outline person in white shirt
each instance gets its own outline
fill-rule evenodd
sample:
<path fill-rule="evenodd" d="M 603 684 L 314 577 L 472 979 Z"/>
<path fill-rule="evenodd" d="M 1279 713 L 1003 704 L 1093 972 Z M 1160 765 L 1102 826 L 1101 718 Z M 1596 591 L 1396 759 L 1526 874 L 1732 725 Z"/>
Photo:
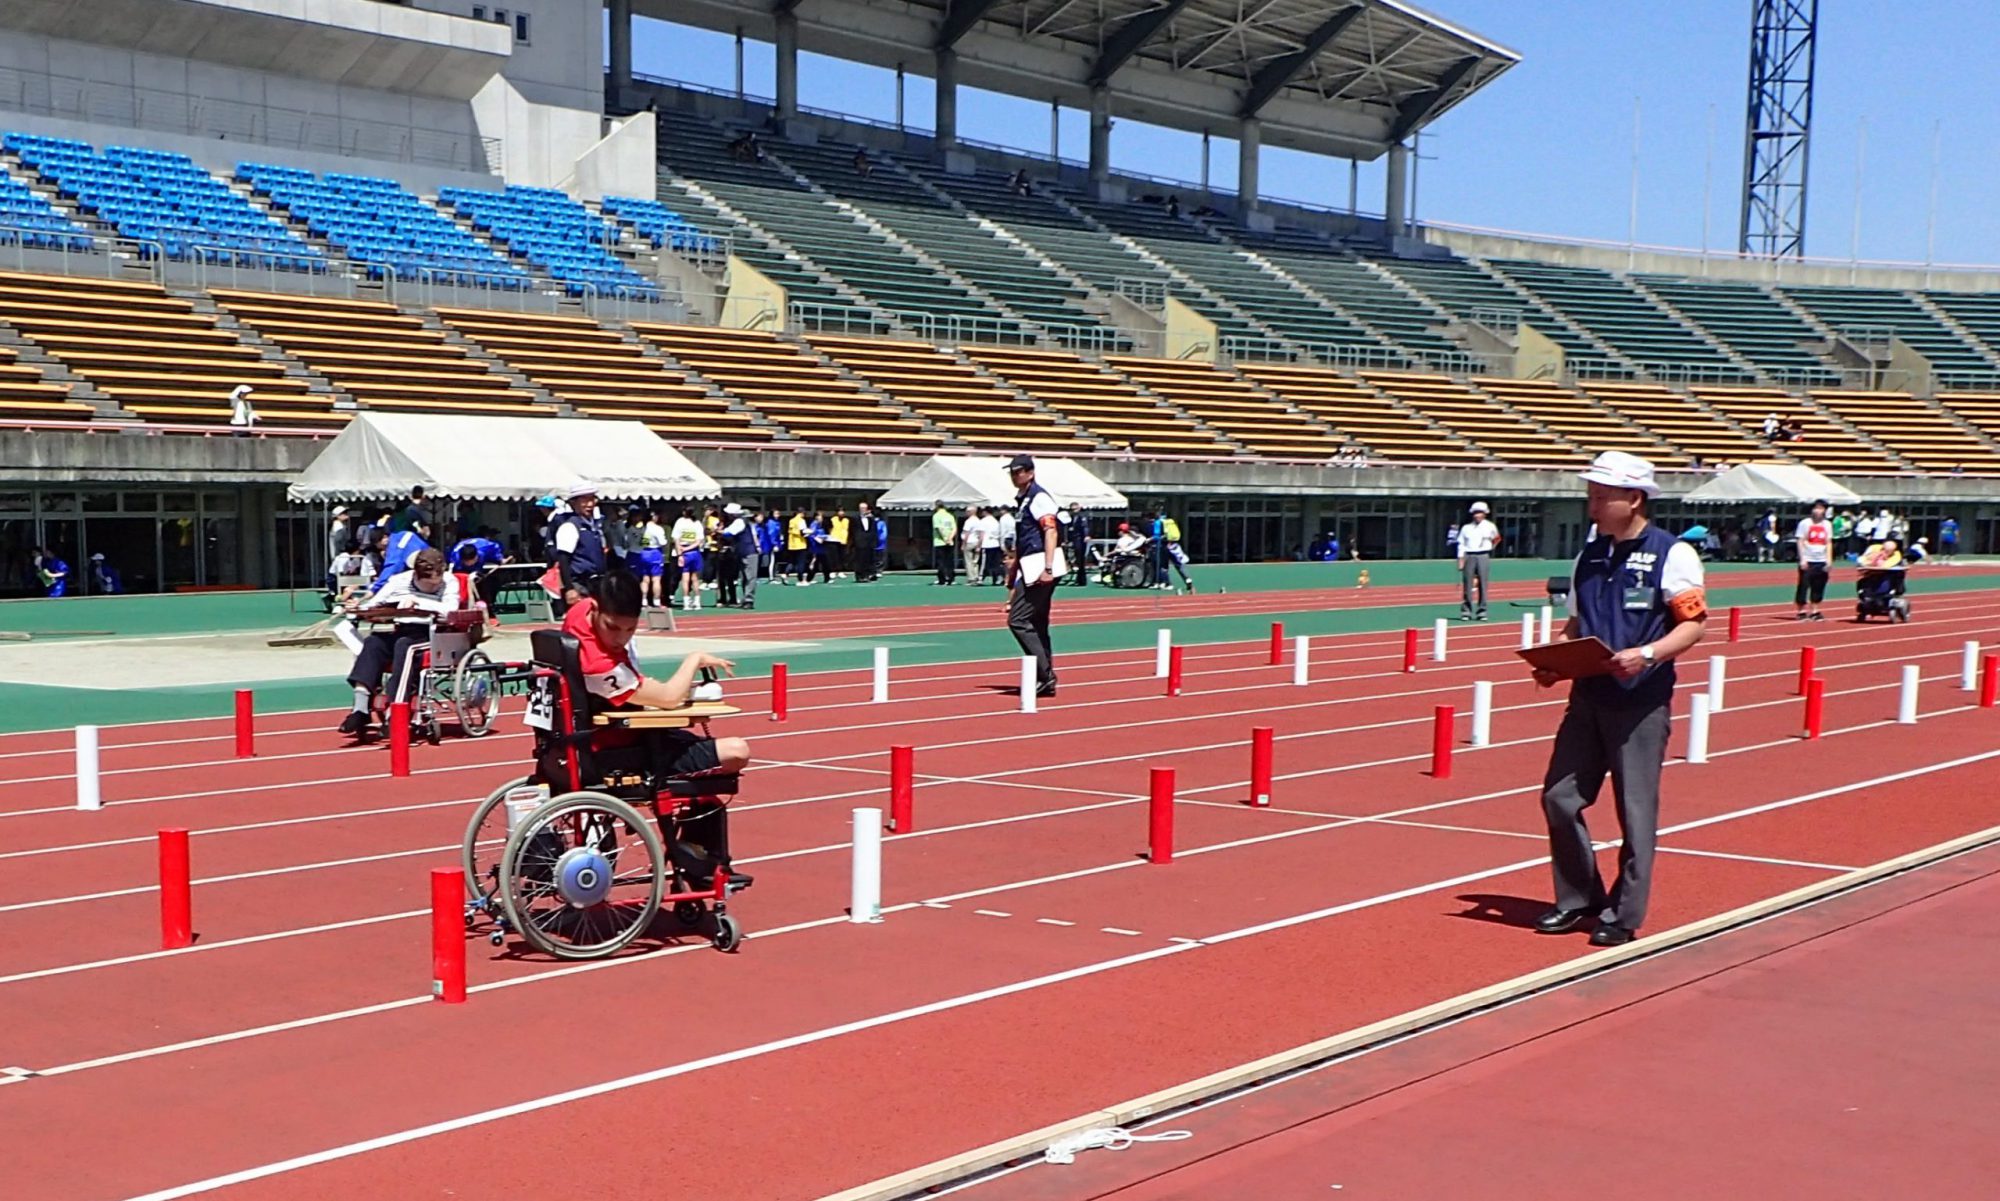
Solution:
<path fill-rule="evenodd" d="M 1008 624 L 1024 655 L 1035 659 L 1037 667 L 1036 696 L 1055 697 L 1057 680 L 1053 665 L 1050 626 L 1052 600 L 1058 579 L 1066 573 L 1057 506 L 1052 496 L 1036 482 L 1034 459 L 1022 453 L 1011 460 L 1007 468 L 1017 491 L 1019 515 L 1015 525 L 1019 545 L 1009 544 L 1006 562 L 1006 582 L 1009 589 Z"/>
<path fill-rule="evenodd" d="M 1827 519 L 1827 505 L 1825 501 L 1815 501 L 1811 507 L 1811 516 L 1797 523 L 1795 536 L 1798 570 L 1795 603 L 1797 620 L 1824 621 L 1821 607 L 1829 575 L 1833 543 L 1832 524 Z"/>
<path fill-rule="evenodd" d="M 239 384 L 232 391 L 229 398 L 231 406 L 231 414 L 229 422 L 233 436 L 241 437 L 251 433 L 259 418 L 249 398 L 252 392 L 251 386 L 247 384 Z"/>
<path fill-rule="evenodd" d="M 700 608 L 700 593 L 702 564 L 702 548 L 705 538 L 705 529 L 691 508 L 683 508 L 679 517 L 674 521 L 670 535 L 677 558 L 678 578 L 682 610 L 695 610 Z"/>
<path fill-rule="evenodd" d="M 985 511 L 975 505 L 967 509 L 960 527 L 960 541 L 968 586 L 978 586 L 981 582 L 983 555 L 982 537 L 983 527 L 981 521 Z"/>
<path fill-rule="evenodd" d="M 1500 540 L 1499 528 L 1490 520 L 1490 509 L 1485 501 L 1473 502 L 1469 512 L 1471 519 L 1459 528 L 1457 543 L 1457 564 L 1462 576 L 1461 620 L 1487 620 L 1488 590 L 1491 554 Z"/>
<path fill-rule="evenodd" d="M 1015 550 L 1016 544 L 1016 516 L 1010 511 L 1003 511 L 997 519 L 1000 546 L 1004 552 L 1011 552 Z"/>
<path fill-rule="evenodd" d="M 397 573 L 366 601 L 367 611 L 408 611 L 413 621 L 396 617 L 393 628 L 372 632 L 363 641 L 347 680 L 354 692 L 354 705 L 339 727 L 342 734 L 358 736 L 368 731 L 370 710 L 375 704 L 385 671 L 389 677 L 385 697 L 399 696 L 412 652 L 430 641 L 430 619 L 456 611 L 462 604 L 456 576 L 447 571 L 443 552 L 427 547 L 412 558 L 410 570 Z"/>
<path fill-rule="evenodd" d="M 986 509 L 978 520 L 981 551 L 981 583 L 1004 584 L 1003 567 L 1006 549 L 1002 541 L 1002 528 L 995 509 Z"/>

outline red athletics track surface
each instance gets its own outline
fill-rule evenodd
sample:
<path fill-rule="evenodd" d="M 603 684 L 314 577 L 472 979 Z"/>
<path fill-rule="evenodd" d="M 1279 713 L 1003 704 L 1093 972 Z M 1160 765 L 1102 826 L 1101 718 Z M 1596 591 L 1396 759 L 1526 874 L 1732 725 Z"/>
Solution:
<path fill-rule="evenodd" d="M 426 869 L 452 861 L 470 801 L 520 769 L 520 735 L 416 749 L 417 776 L 388 780 L 380 750 L 328 750 L 323 714 L 266 721 L 256 761 L 234 762 L 218 722 L 110 730 L 104 812 L 74 813 L 61 735 L 0 738 L 0 906 L 6 1066 L 40 1074 L 0 1086 L 0 1130 L 34 1132 L 8 1156 L 21 1201 L 148 1197 L 439 1197 L 495 1187 L 520 1195 L 572 1186 L 581 1132 L 601 1196 L 657 1196 L 653 1179 L 687 1170 L 678 1143 L 737 1196 L 809 1198 L 1583 954 L 1581 939 L 1542 939 L 1511 927 L 1547 890 L 1535 794 L 1561 698 L 1521 679 L 1512 623 L 1455 628 L 1452 659 L 1403 676 L 1395 633 L 1315 639 L 1312 685 L 1295 689 L 1261 644 L 1190 647 L 1186 695 L 1163 699 L 1147 651 L 1065 658 L 1062 696 L 1031 718 L 1013 713 L 1011 661 L 903 670 L 887 706 L 868 705 L 866 672 L 805 676 L 788 726 L 742 721 L 761 759 L 736 809 L 735 840 L 760 882 L 734 906 L 752 935 L 736 956 L 694 944 L 578 968 L 472 946 L 473 997 L 461 1008 L 428 1002 Z M 1730 654 L 1730 691 L 1707 766 L 1670 765 L 1655 928 L 1661 929 L 1992 824 L 1991 759 L 2000 758 L 2000 714 L 1973 709 L 1956 685 L 1960 642 L 1994 642 L 2000 604 L 1976 594 L 1937 594 L 1912 626 L 1798 625 L 1755 610 L 1741 645 L 1707 644 L 1683 674 L 1701 681 L 1706 650 Z M 847 810 L 884 800 L 888 743 L 917 744 L 919 833 L 887 840 L 883 924 L 845 923 Z M 151 835 L 168 823 L 194 828 L 197 948 L 156 952 Z M 1453 780 L 1425 776 L 1432 704 L 1466 704 L 1476 679 L 1495 681 L 1494 746 L 1460 751 Z M 1180 858 L 1167 867 L 1143 864 L 1145 768 L 1179 767 Z M 1829 693 L 1826 739 L 1798 740 L 1797 653 L 1815 644 Z M 1250 725 L 1278 729 L 1276 808 L 1243 807 Z M 1900 664 L 1922 667 L 1924 721 L 1915 731 L 1890 725 Z M 757 707 L 756 682 L 732 695 Z"/>
<path fill-rule="evenodd" d="M 1083 1153 L 1073 1166 L 1030 1166 L 963 1192 L 966 1201 L 1206 1201 L 1215 1197 L 1424 1199 L 1474 1196 L 1501 1201 L 1609 1191 L 1634 1201 L 1680 1201 L 1694 1197 L 1810 1197 L 1830 1201 L 1991 1196 L 2000 1153 L 1987 1133 L 2000 1121 L 2000 1041 L 1990 1037 L 1993 995 L 2000 989 L 2000 939 L 1990 919 L 2000 901 L 2000 848 L 1988 847 L 1504 1008 L 1230 1100 L 1148 1124 L 1147 1131 L 1187 1130 L 1189 1140 Z"/>

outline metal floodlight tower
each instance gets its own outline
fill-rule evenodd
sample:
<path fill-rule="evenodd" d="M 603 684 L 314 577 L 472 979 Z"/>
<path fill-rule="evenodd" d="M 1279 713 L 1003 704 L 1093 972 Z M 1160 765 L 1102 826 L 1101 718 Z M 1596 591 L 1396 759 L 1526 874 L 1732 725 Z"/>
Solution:
<path fill-rule="evenodd" d="M 1800 258 L 1804 249 L 1813 74 L 1818 0 L 1753 0 L 1739 249 L 1743 255 L 1776 258 Z"/>

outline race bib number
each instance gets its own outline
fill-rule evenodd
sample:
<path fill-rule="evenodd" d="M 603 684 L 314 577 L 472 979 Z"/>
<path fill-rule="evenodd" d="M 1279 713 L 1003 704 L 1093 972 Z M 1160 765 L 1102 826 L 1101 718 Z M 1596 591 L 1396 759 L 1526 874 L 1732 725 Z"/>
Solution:
<path fill-rule="evenodd" d="M 548 732 L 555 731 L 555 720 L 557 681 L 553 675 L 543 675 L 535 679 L 529 693 L 524 719 L 526 726 Z"/>

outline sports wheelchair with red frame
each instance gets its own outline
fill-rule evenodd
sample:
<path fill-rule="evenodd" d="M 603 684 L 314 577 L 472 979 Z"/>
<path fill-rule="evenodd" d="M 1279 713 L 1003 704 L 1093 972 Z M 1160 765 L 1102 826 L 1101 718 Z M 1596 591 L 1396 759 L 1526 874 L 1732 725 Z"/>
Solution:
<path fill-rule="evenodd" d="M 556 630 L 535 631 L 526 723 L 535 729 L 535 771 L 497 787 L 476 809 L 467 827 L 461 854 L 470 897 L 465 911 L 468 929 L 489 916 L 495 925 L 488 939 L 498 947 L 512 930 L 537 950 L 565 959 L 595 959 L 614 954 L 649 929 L 662 904 L 670 905 L 679 924 L 689 931 L 707 925 L 707 936 L 717 950 L 732 951 L 742 939 L 740 926 L 726 910 L 733 877 L 720 865 L 711 865 L 712 883 L 696 888 L 677 857 L 663 849 L 660 829 L 698 803 L 716 804 L 738 792 L 736 773 L 656 777 L 646 769 L 606 768 L 590 746 L 596 732 L 617 726 L 678 725 L 706 727 L 709 718 L 737 711 L 726 704 L 694 704 L 681 710 L 597 709 L 585 689 L 576 638 Z"/>

